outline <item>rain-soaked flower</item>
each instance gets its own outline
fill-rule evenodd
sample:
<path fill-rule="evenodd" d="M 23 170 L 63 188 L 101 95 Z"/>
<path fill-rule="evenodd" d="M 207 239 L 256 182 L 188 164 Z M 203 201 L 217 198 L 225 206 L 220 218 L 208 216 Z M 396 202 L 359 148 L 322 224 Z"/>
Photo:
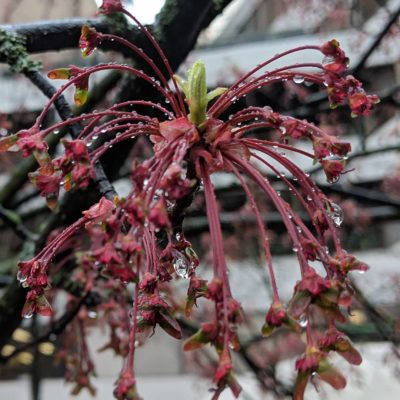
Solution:
<path fill-rule="evenodd" d="M 32 128 L 0 139 L 0 152 L 18 150 L 25 156 L 33 154 L 40 167 L 30 178 L 53 207 L 62 184 L 66 190 L 87 186 L 95 175 L 94 164 L 114 145 L 145 136 L 153 151 L 150 156 L 134 159 L 130 169 L 131 189 L 125 198 L 102 198 L 87 210 L 80 219 L 60 232 L 31 260 L 18 263 L 20 283 L 29 289 L 24 314 L 28 317 L 37 312 L 47 316 L 52 312 L 44 294 L 50 289 L 48 272 L 55 255 L 77 235 L 87 234 L 91 240 L 81 242 L 83 257 L 76 256 L 76 276 L 91 290 L 97 289 L 113 300 L 104 303 L 102 319 L 110 326 L 111 338 L 108 345 L 127 357 L 114 393 L 117 399 L 139 400 L 133 370 L 135 348 L 141 344 L 136 335 L 151 335 L 158 326 L 175 339 L 183 338 L 178 316 L 184 312 L 189 317 L 196 302 L 211 302 L 213 313 L 183 345 L 188 352 L 209 345 L 217 353 L 218 364 L 214 374 L 214 400 L 227 386 L 237 398 L 241 389 L 235 377 L 231 352 L 240 348 L 237 328 L 244 320 L 242 307 L 231 291 L 215 188 L 210 176 L 219 172 L 230 173 L 241 186 L 247 198 L 256 222 L 273 296 L 272 305 L 266 305 L 266 318 L 262 331 L 266 337 L 276 328 L 283 326 L 300 333 L 306 319 L 308 344 L 305 355 L 296 362 L 298 373 L 294 399 L 301 400 L 308 381 L 315 376 L 339 390 L 345 386 L 344 377 L 328 362 L 328 352 L 335 351 L 356 365 L 359 360 L 356 351 L 345 336 L 331 329 L 319 340 L 317 348 L 313 341 L 311 308 L 317 307 L 329 322 L 347 320 L 338 307 L 351 304 L 352 289 L 345 275 L 352 270 L 364 271 L 366 266 L 342 250 L 335 228 L 343 220 L 337 209 L 299 166 L 282 152 L 293 153 L 321 164 L 330 182 L 336 181 L 344 171 L 345 158 L 351 149 L 350 144 L 325 132 L 314 124 L 278 113 L 270 107 L 246 107 L 232 112 L 231 105 L 257 89 L 300 77 L 325 88 L 333 108 L 347 100 L 353 115 L 368 114 L 378 99 L 365 93 L 360 82 L 352 76 L 346 76 L 348 60 L 336 39 L 319 46 L 303 46 L 278 54 L 242 75 L 231 87 L 207 91 L 205 64 L 199 60 L 189 69 L 186 80 L 174 75 L 168 60 L 150 32 L 123 8 L 122 1 L 104 0 L 99 10 L 103 14 L 121 12 L 131 17 L 152 45 L 158 57 L 150 57 L 133 43 L 115 35 L 100 33 L 88 26 L 83 27 L 79 44 L 84 56 L 90 55 L 100 42 L 113 41 L 127 47 L 147 65 L 146 72 L 125 64 L 101 64 L 85 68 L 73 66 L 49 71 L 49 79 L 67 79 L 40 114 Z M 105 70 L 117 70 L 144 80 L 165 99 L 161 104 L 141 98 L 124 102 L 42 128 L 42 122 L 55 99 L 71 86 L 75 87 L 74 103 L 81 106 L 89 95 L 89 76 Z M 295 285 L 293 296 L 286 309 L 281 300 L 268 236 L 262 216 L 260 198 L 253 193 L 255 186 L 280 214 L 298 261 L 301 277 Z M 185 238 L 182 212 L 190 203 L 201 186 L 209 225 L 213 277 L 207 281 L 201 277 L 202 269 L 192 244 Z M 64 153 L 54 160 L 48 154 L 45 138 L 59 129 L 83 122 L 79 137 L 63 140 Z M 309 62 L 303 58 L 300 64 L 275 67 L 273 63 L 304 50 L 321 52 L 321 63 Z M 310 226 L 306 225 L 297 211 L 281 196 L 271 176 L 287 187 L 311 222 Z M 186 305 L 179 301 L 171 282 L 176 279 L 189 279 Z M 78 389 L 86 386 L 91 390 L 86 374 L 73 376 Z M 320 261 L 327 274 L 321 275 L 308 265 L 308 261 Z M 295 142 L 300 139 L 310 141 L 310 152 L 297 148 Z M 276 131 L 275 140 L 258 134 L 260 130 Z M 331 257 L 327 252 L 328 241 L 337 256 Z M 74 358 L 69 365 L 80 365 Z"/>

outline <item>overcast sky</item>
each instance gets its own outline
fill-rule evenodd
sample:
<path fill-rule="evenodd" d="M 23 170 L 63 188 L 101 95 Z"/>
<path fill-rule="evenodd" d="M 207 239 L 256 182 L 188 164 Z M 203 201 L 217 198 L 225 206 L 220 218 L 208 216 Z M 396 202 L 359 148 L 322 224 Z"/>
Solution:
<path fill-rule="evenodd" d="M 125 0 L 125 6 L 141 23 L 148 24 L 152 23 L 156 14 L 157 14 L 165 0 Z M 95 0 L 98 6 L 102 4 L 102 0 Z"/>

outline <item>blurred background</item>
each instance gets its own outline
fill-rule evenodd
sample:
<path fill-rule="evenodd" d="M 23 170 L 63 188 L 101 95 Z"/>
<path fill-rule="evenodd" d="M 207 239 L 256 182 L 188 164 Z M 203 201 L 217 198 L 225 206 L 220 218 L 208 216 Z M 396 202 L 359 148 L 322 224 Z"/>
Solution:
<path fill-rule="evenodd" d="M 338 40 L 350 59 L 350 72 L 363 82 L 367 93 L 380 95 L 381 101 L 369 117 L 351 118 L 347 108 L 330 109 L 325 94 L 308 82 L 283 82 L 267 89 L 261 88 L 232 106 L 233 111 L 246 105 L 271 106 L 274 110 L 311 121 L 351 142 L 353 150 L 347 169 L 355 169 L 330 186 L 318 168 L 300 159 L 296 160 L 343 210 L 343 222 L 339 230 L 343 246 L 372 267 L 366 274 L 353 274 L 360 293 L 351 313 L 350 323 L 340 328 L 350 336 L 364 357 L 361 367 L 353 368 L 335 359 L 348 377 L 348 387 L 342 392 L 335 392 L 321 386 L 319 394 L 312 386 L 306 394 L 307 399 L 395 399 L 400 391 L 399 324 L 400 280 L 400 112 L 400 0 L 234 0 L 201 33 L 195 47 L 180 67 L 180 75 L 199 57 L 206 63 L 208 88 L 228 85 L 250 68 L 282 51 L 305 44 L 320 44 L 333 38 Z M 246 348 L 236 357 L 240 381 L 244 389 L 241 400 L 283 398 L 295 375 L 293 364 L 303 347 L 288 333 L 276 334 L 271 339 L 261 340 L 257 328 L 262 323 L 271 298 L 259 260 L 255 223 L 242 192 L 226 175 L 215 176 L 233 293 L 247 311 L 248 323 L 242 337 Z M 0 399 L 69 399 L 71 387 L 63 382 L 63 363 L 53 363 L 63 338 L 55 334 L 34 346 L 26 346 L 46 331 L 47 319 L 39 317 L 23 321 L 0 350 Z M 158 331 L 137 354 L 138 390 L 147 399 L 210 399 L 207 356 L 184 355 L 180 343 Z M 0 136 L 31 126 L 47 99 L 22 75 L 13 73 L 4 62 L 0 67 Z M 97 5 L 95 0 L 1 0 L 0 22 L 7 30 L 23 24 L 27 27 L 53 20 L 94 19 Z M 278 215 L 266 201 L 264 212 L 271 239 L 278 279 L 284 299 L 289 299 L 298 275 L 291 244 Z M 110 399 L 114 382 L 121 367 L 121 360 L 108 351 L 97 352 L 107 341 L 107 332 L 93 326 L 88 340 L 96 368 L 97 399 Z M 23 242 L 2 220 L 0 214 L 0 296 L 12 285 L 16 268 L 16 258 Z M 79 49 L 38 52 L 32 57 L 42 63 L 44 72 L 57 67 L 121 60 L 118 51 L 97 52 L 89 59 L 82 59 Z M 17 211 L 29 227 L 37 226 L 47 211 L 44 202 L 31 187 L 24 186 L 16 193 L 1 200 L 2 205 Z M 209 259 L 207 221 L 201 201 L 194 201 L 184 225 L 189 237 L 207 265 Z M 163 5 L 163 0 L 132 0 L 125 3 L 142 22 L 157 25 L 157 14 Z M 0 159 L 0 188 L 9 187 L 10 174 L 19 158 L 8 155 Z M 128 189 L 122 172 L 114 181 L 121 195 Z M 288 201 L 293 201 L 283 185 L 276 178 L 274 184 Z M 320 63 L 320 54 L 311 51 L 304 59 Z M 61 311 L 66 299 L 59 296 L 55 301 Z M 91 84 L 98 84 L 108 77 L 99 74 Z M 86 399 L 92 396 L 83 390 L 78 399 Z M 302 62 L 292 55 L 285 63 Z M 231 399 L 228 390 L 220 398 Z M 178 282 L 184 294 L 185 284 Z M 117 91 L 113 88 L 107 96 Z"/>

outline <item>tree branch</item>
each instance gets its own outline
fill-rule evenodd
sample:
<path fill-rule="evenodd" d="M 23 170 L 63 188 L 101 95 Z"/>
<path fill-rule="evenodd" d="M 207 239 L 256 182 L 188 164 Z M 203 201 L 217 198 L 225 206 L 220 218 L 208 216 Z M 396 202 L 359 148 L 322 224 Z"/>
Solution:
<path fill-rule="evenodd" d="M 374 40 L 369 47 L 365 52 L 356 65 L 350 72 L 354 75 L 358 75 L 365 66 L 367 61 L 370 56 L 375 50 L 389 31 L 392 26 L 400 16 L 400 6 L 395 12 L 394 12 L 378 35 L 376 36 Z"/>

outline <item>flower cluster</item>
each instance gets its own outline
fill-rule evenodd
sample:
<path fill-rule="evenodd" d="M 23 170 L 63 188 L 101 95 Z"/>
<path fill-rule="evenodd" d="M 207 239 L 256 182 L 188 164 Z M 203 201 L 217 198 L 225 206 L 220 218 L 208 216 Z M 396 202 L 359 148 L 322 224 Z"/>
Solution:
<path fill-rule="evenodd" d="M 378 98 L 364 94 L 360 81 L 345 75 L 348 61 L 338 42 L 333 40 L 321 46 L 304 46 L 278 54 L 244 74 L 229 88 L 218 88 L 211 92 L 207 91 L 204 64 L 198 60 L 189 71 L 187 81 L 175 76 L 161 49 L 148 30 L 124 9 L 121 1 L 103 0 L 100 13 L 122 12 L 134 19 L 158 54 L 168 75 L 164 75 L 153 61 L 134 44 L 112 34 L 104 34 L 84 25 L 79 45 L 84 56 L 89 56 L 101 42 L 114 41 L 129 48 L 143 60 L 153 72 L 149 75 L 129 65 L 105 64 L 82 68 L 74 67 L 49 71 L 49 78 L 69 80 L 54 95 L 31 129 L 0 139 L 0 151 L 18 148 L 23 156 L 34 155 L 40 167 L 30 178 L 48 200 L 49 207 L 55 207 L 61 184 L 66 190 L 85 187 L 95 175 L 94 165 L 113 145 L 144 136 L 152 143 L 153 155 L 145 160 L 134 160 L 131 169 L 131 191 L 125 198 L 103 199 L 82 214 L 81 218 L 56 236 L 32 260 L 19 263 L 19 279 L 29 290 L 23 314 L 28 317 L 37 312 L 47 316 L 52 312 L 44 294 L 49 288 L 48 268 L 58 250 L 79 232 L 86 232 L 90 239 L 89 247 L 77 258 L 75 275 L 87 292 L 99 286 L 109 296 L 104 302 L 104 319 L 110 327 L 111 337 L 105 347 L 125 356 L 126 360 L 114 393 L 117 399 L 139 399 L 133 367 L 138 338 L 152 333 L 157 325 L 177 340 L 183 336 L 176 314 L 184 309 L 175 299 L 171 282 L 176 278 L 190 278 L 185 313 L 188 318 L 200 298 L 212 303 L 214 313 L 184 345 L 185 350 L 194 350 L 210 344 L 215 350 L 219 362 L 214 374 L 215 392 L 213 399 L 217 399 L 224 388 L 229 387 L 237 398 L 241 389 L 234 376 L 231 352 L 239 349 L 237 328 L 243 321 L 243 310 L 232 295 L 225 256 L 217 201 L 211 175 L 221 171 L 231 173 L 243 188 L 256 220 L 273 295 L 273 303 L 268 309 L 262 333 L 266 336 L 283 326 L 300 333 L 307 324 L 307 351 L 297 362 L 296 399 L 301 399 L 307 382 L 314 373 L 337 389 L 345 387 L 345 378 L 328 362 L 328 353 L 334 351 L 356 365 L 361 359 L 346 337 L 334 329 L 334 321 L 346 322 L 341 306 L 351 305 L 352 288 L 348 273 L 355 270 L 364 271 L 367 266 L 342 250 L 335 229 L 341 222 L 340 208 L 326 197 L 303 170 L 281 152 L 292 152 L 320 163 L 330 183 L 338 180 L 345 169 L 345 158 L 351 148 L 350 144 L 330 135 L 311 123 L 277 113 L 269 107 L 247 107 L 230 115 L 228 119 L 222 118 L 232 104 L 258 88 L 297 78 L 326 87 L 333 107 L 347 100 L 353 115 L 368 114 Z M 155 88 L 165 99 L 166 106 L 147 100 L 134 100 L 116 104 L 103 111 L 96 111 L 42 128 L 42 121 L 54 101 L 70 86 L 75 86 L 75 102 L 82 105 L 87 99 L 89 76 L 102 70 L 116 70 L 137 76 Z M 301 278 L 295 285 L 292 298 L 286 306 L 280 299 L 267 232 L 251 183 L 256 184 L 280 214 L 291 241 L 300 266 Z M 208 281 L 201 278 L 198 259 L 177 218 L 179 207 L 199 190 L 202 183 L 210 234 L 213 260 L 213 277 Z M 45 137 L 73 124 L 81 125 L 78 137 L 63 140 L 64 153 L 54 160 L 49 156 Z M 271 64 L 287 55 L 304 50 L 320 51 L 326 59 L 321 63 L 302 63 L 273 69 Z M 306 224 L 280 195 L 269 178 L 271 174 L 278 177 L 288 188 L 312 222 L 312 227 Z M 319 341 L 312 332 L 313 309 L 319 309 L 331 328 Z M 121 313 L 117 298 L 126 306 L 127 284 L 135 288 L 130 313 Z M 86 368 L 86 374 L 78 374 L 78 388 L 86 387 L 92 391 L 86 377 L 93 369 Z M 260 130 L 279 132 L 279 139 L 270 140 L 256 136 Z M 298 149 L 293 144 L 300 139 L 309 140 L 311 151 Z M 310 261 L 319 262 L 326 272 L 322 275 L 309 265 Z M 136 106 L 141 110 L 149 108 L 156 117 L 133 111 Z M 328 244 L 334 251 L 334 257 L 327 250 Z"/>

